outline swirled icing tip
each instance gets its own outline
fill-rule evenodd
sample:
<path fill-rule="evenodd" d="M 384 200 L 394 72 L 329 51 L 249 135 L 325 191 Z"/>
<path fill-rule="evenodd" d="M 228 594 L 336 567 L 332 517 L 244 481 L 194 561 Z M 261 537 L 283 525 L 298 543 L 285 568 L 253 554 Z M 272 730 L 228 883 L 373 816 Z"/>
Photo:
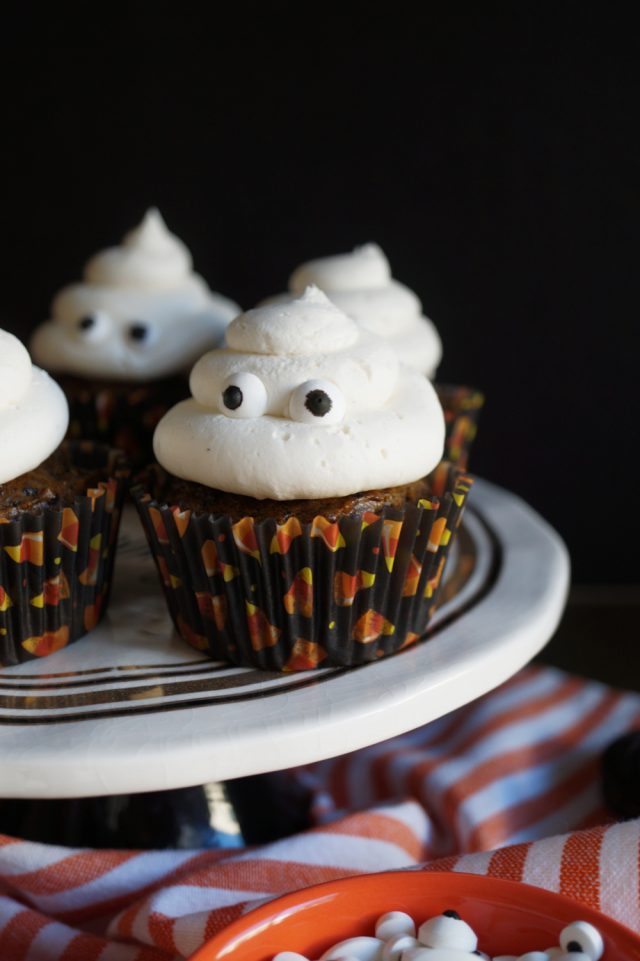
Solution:
<path fill-rule="evenodd" d="M 352 252 L 308 261 L 297 268 L 289 278 L 289 289 L 294 293 L 301 293 L 308 285 L 315 285 L 328 292 L 343 292 L 385 287 L 391 281 L 391 271 L 389 263 L 381 248 L 376 243 L 369 243 L 355 248 Z"/>
<path fill-rule="evenodd" d="M 127 233 L 123 239 L 123 246 L 130 247 L 140 247 L 150 251 L 164 252 L 175 248 L 176 244 L 184 248 L 184 244 L 168 230 L 166 223 L 157 207 L 151 207 L 146 212 L 140 224 Z"/>
<path fill-rule="evenodd" d="M 299 297 L 285 303 L 268 304 L 248 311 L 235 318 L 226 330 L 226 342 L 232 350 L 271 355 L 308 355 L 319 352 L 335 352 L 346 348 L 358 341 L 358 328 L 354 321 L 333 304 L 317 286 L 308 285 Z"/>
<path fill-rule="evenodd" d="M 309 284 L 304 289 L 301 295 L 297 300 L 303 304 L 313 304 L 322 306 L 334 311 L 339 311 L 322 290 L 317 286 L 313 284 Z"/>
<path fill-rule="evenodd" d="M 98 253 L 90 259 L 84 270 L 85 280 L 92 284 L 120 287 L 171 287 L 180 285 L 186 280 L 192 267 L 192 258 L 185 244 L 168 230 L 164 220 L 157 208 L 149 208 L 139 225 L 126 234 L 120 246 L 109 248 Z"/>

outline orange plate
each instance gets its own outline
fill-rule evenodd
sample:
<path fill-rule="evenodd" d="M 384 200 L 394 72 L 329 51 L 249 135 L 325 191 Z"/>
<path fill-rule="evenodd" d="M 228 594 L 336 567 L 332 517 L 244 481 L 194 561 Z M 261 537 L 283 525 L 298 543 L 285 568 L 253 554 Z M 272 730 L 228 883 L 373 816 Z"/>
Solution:
<path fill-rule="evenodd" d="M 345 938 L 360 934 L 373 935 L 376 918 L 386 911 L 401 910 L 411 915 L 418 923 L 449 908 L 457 910 L 479 935 L 479 948 L 493 955 L 505 953 L 518 955 L 529 950 L 539 950 L 557 944 L 561 929 L 575 920 L 587 920 L 599 929 L 605 941 L 604 961 L 637 961 L 640 957 L 640 937 L 617 922 L 564 896 L 517 882 L 482 876 L 449 872 L 402 871 L 359 876 L 326 883 L 298 891 L 275 900 L 252 911 L 230 925 L 193 955 L 192 961 L 270 961 L 280 950 L 298 951 L 310 959 L 317 959 L 331 945 Z"/>

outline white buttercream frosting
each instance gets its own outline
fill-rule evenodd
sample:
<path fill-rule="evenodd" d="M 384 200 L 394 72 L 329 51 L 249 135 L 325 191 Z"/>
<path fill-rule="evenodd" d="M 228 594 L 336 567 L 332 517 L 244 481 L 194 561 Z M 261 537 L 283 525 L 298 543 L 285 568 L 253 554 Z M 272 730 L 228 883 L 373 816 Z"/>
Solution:
<path fill-rule="evenodd" d="M 35 359 L 48 369 L 86 377 L 102 377 L 119 380 L 149 381 L 187 370 L 202 353 L 220 342 L 227 324 L 240 310 L 237 304 L 210 290 L 203 279 L 193 271 L 191 255 L 181 240 L 170 233 L 158 211 L 151 208 L 138 227 L 126 235 L 121 245 L 98 253 L 86 265 L 83 282 L 67 286 L 55 298 L 52 305 L 52 319 L 36 329 L 31 345 Z"/>
<path fill-rule="evenodd" d="M 339 308 L 367 329 L 391 342 L 402 362 L 433 378 L 442 354 L 442 345 L 437 331 L 431 320 L 422 314 L 422 303 L 413 291 L 392 278 L 389 262 L 380 247 L 375 244 L 366 244 L 350 253 L 316 259 L 301 265 L 292 274 L 289 281 L 290 295 L 297 296 L 310 283 L 322 289 Z"/>
<path fill-rule="evenodd" d="M 0 330 L 0 483 L 5 483 L 39 466 L 60 444 L 68 428 L 68 406 L 62 390 L 44 371 L 32 365 L 28 352 L 18 339 L 8 332 Z"/>
<path fill-rule="evenodd" d="M 292 499 L 343 496 L 365 490 L 397 486 L 419 480 L 437 465 L 443 453 L 444 417 L 433 387 L 421 374 L 402 365 L 389 345 L 353 322 L 318 289 L 311 287 L 297 300 L 247 311 L 229 325 L 226 338 L 228 346 L 205 354 L 194 366 L 190 381 L 192 397 L 169 410 L 155 430 L 154 449 L 158 461 L 174 475 L 218 489 L 259 498 Z"/>

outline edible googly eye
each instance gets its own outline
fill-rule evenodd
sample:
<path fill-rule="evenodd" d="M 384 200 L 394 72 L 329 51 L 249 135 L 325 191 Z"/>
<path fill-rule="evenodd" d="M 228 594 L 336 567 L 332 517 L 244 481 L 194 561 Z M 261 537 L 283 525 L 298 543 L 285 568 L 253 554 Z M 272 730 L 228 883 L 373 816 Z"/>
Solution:
<path fill-rule="evenodd" d="M 111 319 L 107 313 L 102 311 L 95 311 L 79 318 L 76 322 L 76 328 L 78 333 L 83 340 L 93 341 L 102 339 L 107 334 L 111 327 Z"/>
<path fill-rule="evenodd" d="M 267 406 L 267 394 L 265 386 L 259 378 L 250 372 L 239 372 L 229 377 L 222 383 L 220 401 L 220 409 L 227 417 L 244 418 L 252 418 L 259 417 L 265 413 Z"/>
<path fill-rule="evenodd" d="M 293 951 L 287 951 L 280 952 L 273 957 L 272 961 L 309 961 L 305 956 Z"/>
<path fill-rule="evenodd" d="M 478 939 L 472 928 L 453 910 L 447 910 L 442 914 L 427 920 L 419 927 L 418 938 L 421 944 L 430 948 L 443 948 L 454 949 L 472 953 L 477 949 Z"/>
<path fill-rule="evenodd" d="M 320 961 L 344 961 L 352 957 L 358 961 L 380 961 L 383 946 L 383 942 L 377 938 L 365 936 L 356 936 L 339 942 L 330 948 L 321 956 Z"/>
<path fill-rule="evenodd" d="M 289 414 L 292 419 L 303 423 L 326 424 L 332 424 L 339 423 L 344 417 L 346 405 L 343 393 L 337 386 L 329 381 L 318 379 L 311 379 L 300 385 L 292 392 L 289 403 Z"/>
<path fill-rule="evenodd" d="M 574 953 L 577 957 L 580 951 L 592 961 L 599 961 L 604 949 L 603 939 L 598 930 L 592 925 L 584 921 L 577 921 L 563 929 L 559 939 L 561 947 L 566 954 Z"/>
<path fill-rule="evenodd" d="M 384 941 L 392 937 L 400 935 L 408 935 L 415 938 L 415 925 L 413 920 L 408 914 L 398 911 L 391 911 L 380 916 L 376 922 L 375 931 L 375 936 Z"/>
<path fill-rule="evenodd" d="M 135 343 L 141 344 L 146 342 L 148 343 L 151 338 L 151 329 L 148 324 L 141 322 L 133 322 L 128 329 L 128 338 Z"/>
<path fill-rule="evenodd" d="M 419 943 L 416 938 L 406 934 L 400 934 L 383 939 L 384 945 L 382 950 L 381 961 L 401 961 L 405 953 L 414 948 L 420 947 Z"/>

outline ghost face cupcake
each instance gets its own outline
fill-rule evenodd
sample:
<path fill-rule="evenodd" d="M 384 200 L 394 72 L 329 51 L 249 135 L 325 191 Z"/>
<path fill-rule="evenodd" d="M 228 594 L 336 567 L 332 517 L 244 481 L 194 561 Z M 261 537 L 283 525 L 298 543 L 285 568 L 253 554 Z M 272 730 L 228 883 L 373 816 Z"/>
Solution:
<path fill-rule="evenodd" d="M 240 311 L 235 303 L 211 291 L 202 278 L 193 272 L 190 253 L 182 242 L 168 231 L 157 210 L 148 211 L 141 225 L 126 236 L 121 245 L 98 253 L 86 265 L 83 282 L 66 287 L 53 299 L 51 319 L 36 329 L 30 347 L 37 362 L 58 375 L 71 405 L 71 436 L 103 440 L 125 449 L 139 463 L 146 462 L 151 452 L 151 438 L 155 424 L 172 403 L 188 394 L 186 375 L 196 359 L 222 339 L 227 322 Z"/>
<path fill-rule="evenodd" d="M 153 446 L 163 471 L 134 493 L 176 627 L 187 642 L 216 658 L 269 669 L 305 669 L 322 664 L 358 664 L 388 654 L 416 640 L 424 631 L 434 603 L 446 556 L 469 483 L 445 467 L 438 470 L 438 493 L 430 476 L 440 459 L 444 440 L 444 418 L 432 385 L 418 373 L 402 366 L 392 350 L 349 318 L 314 287 L 296 301 L 259 308 L 237 317 L 227 329 L 227 347 L 204 354 L 191 373 L 192 397 L 169 410 L 156 429 Z"/>
<path fill-rule="evenodd" d="M 32 366 L 28 352 L 18 340 L 8 333 L 0 330 L 0 664 L 7 665 L 54 652 L 93 628 L 104 611 L 109 589 L 120 509 L 128 471 L 117 452 L 91 444 L 61 443 L 68 426 L 68 406 L 62 390 L 44 371 Z"/>

